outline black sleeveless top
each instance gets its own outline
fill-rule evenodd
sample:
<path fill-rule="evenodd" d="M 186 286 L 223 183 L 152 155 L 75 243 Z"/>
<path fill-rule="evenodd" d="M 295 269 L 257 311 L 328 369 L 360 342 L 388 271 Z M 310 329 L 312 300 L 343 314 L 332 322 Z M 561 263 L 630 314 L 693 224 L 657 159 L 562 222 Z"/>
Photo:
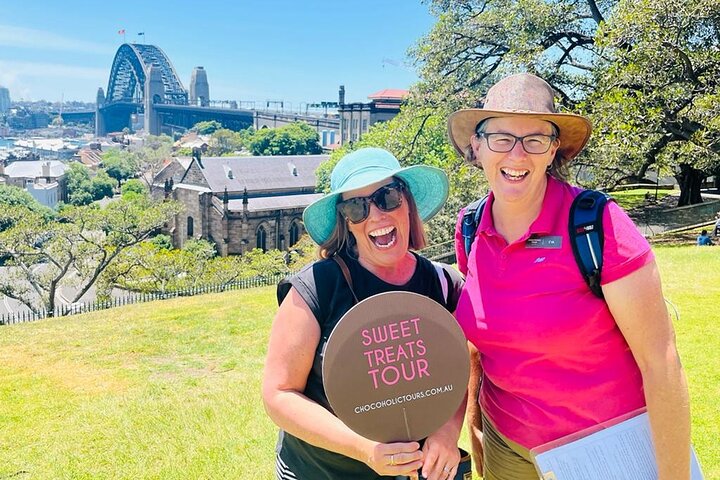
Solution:
<path fill-rule="evenodd" d="M 307 266 L 295 275 L 281 281 L 277 288 L 278 304 L 285 298 L 291 287 L 295 288 L 313 313 L 321 328 L 319 343 L 316 348 L 314 361 L 303 394 L 332 412 L 322 384 L 322 352 L 333 329 L 340 319 L 355 303 L 351 290 L 336 262 L 327 258 Z M 311 445 L 281 430 L 278 445 L 277 471 L 278 479 L 335 480 L 372 480 L 395 477 L 381 477 L 366 464 L 340 454 Z M 432 262 L 414 253 L 417 261 L 415 272 L 405 285 L 395 285 L 385 282 L 360 265 L 356 258 L 343 251 L 341 255 L 348 267 L 353 283 L 353 289 L 359 301 L 374 295 L 390 291 L 407 291 L 424 295 L 438 302 L 452 312 L 455 308 L 463 282 L 461 275 L 453 268 L 443 266 L 448 285 L 448 299 L 443 298 L 442 287 L 436 270 Z"/>

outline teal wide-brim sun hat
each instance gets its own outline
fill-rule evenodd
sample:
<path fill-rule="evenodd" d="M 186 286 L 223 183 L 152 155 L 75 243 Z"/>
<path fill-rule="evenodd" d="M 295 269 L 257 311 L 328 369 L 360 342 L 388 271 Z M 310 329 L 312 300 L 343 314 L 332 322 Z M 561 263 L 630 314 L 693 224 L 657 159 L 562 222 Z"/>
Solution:
<path fill-rule="evenodd" d="M 424 165 L 417 165 L 403 168 L 395 157 L 389 152 L 380 148 L 361 148 L 345 156 L 336 164 L 331 174 L 331 189 L 330 193 L 306 207 L 303 214 L 305 229 L 316 243 L 321 244 L 328 240 L 336 226 L 336 206 L 345 192 L 366 187 L 377 182 L 393 177 L 399 178 L 406 184 L 414 199 L 419 215 L 423 222 L 428 220 L 438 212 L 446 201 L 449 191 L 448 177 L 442 169 Z"/>

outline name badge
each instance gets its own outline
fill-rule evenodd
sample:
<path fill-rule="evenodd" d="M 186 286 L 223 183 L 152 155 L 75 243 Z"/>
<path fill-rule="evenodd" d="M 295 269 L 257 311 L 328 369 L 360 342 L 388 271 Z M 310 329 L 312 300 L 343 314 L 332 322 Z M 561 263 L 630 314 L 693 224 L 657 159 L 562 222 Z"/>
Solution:
<path fill-rule="evenodd" d="M 562 245 L 562 236 L 544 236 L 542 237 L 533 237 L 529 238 L 526 242 L 526 248 L 532 248 L 555 249 L 560 249 Z"/>

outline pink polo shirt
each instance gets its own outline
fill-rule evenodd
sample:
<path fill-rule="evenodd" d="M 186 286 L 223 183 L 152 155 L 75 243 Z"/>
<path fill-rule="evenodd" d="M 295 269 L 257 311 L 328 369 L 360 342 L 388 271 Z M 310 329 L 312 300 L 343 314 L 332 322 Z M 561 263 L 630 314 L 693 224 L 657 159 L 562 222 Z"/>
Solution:
<path fill-rule="evenodd" d="M 494 229 L 492 214 L 493 194 L 488 199 L 469 258 L 465 260 L 460 229 L 461 213 L 455 236 L 459 267 L 467 277 L 456 311 L 456 316 L 467 337 L 479 350 L 484 376 L 479 399 L 483 411 L 502 434 L 527 448 L 532 448 L 636 409 L 645 405 L 641 375 L 625 340 L 603 300 L 594 296 L 584 281 L 573 256 L 569 241 L 568 228 L 570 205 L 581 189 L 549 177 L 541 213 L 523 237 L 509 245 Z M 602 284 L 612 283 L 655 259 L 649 245 L 626 214 L 613 202 L 608 202 L 603 218 L 604 242 Z M 527 248 L 526 241 L 531 235 L 561 237 L 561 248 Z"/>

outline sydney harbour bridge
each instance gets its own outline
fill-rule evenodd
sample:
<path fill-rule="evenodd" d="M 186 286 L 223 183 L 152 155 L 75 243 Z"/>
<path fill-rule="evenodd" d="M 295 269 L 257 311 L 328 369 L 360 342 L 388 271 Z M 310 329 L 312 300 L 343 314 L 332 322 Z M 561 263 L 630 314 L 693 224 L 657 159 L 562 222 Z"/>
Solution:
<path fill-rule="evenodd" d="M 185 89 L 168 57 L 159 47 L 153 45 L 125 43 L 119 47 L 114 58 L 106 92 L 98 88 L 95 121 L 96 135 L 103 136 L 110 132 L 121 131 L 125 128 L 132 128 L 134 119 L 143 118 L 143 129 L 150 134 L 171 133 L 175 130 L 183 131 L 201 121 L 218 120 L 226 129 L 239 130 L 252 126 L 258 129 L 268 127 L 277 127 L 296 121 L 303 121 L 315 127 L 319 133 L 323 130 L 335 132 L 335 136 L 339 139 L 339 119 L 318 115 L 307 115 L 236 108 L 235 102 L 229 102 L 229 109 L 211 106 L 207 74 L 202 67 L 196 67 L 192 73 L 189 91 Z"/>

